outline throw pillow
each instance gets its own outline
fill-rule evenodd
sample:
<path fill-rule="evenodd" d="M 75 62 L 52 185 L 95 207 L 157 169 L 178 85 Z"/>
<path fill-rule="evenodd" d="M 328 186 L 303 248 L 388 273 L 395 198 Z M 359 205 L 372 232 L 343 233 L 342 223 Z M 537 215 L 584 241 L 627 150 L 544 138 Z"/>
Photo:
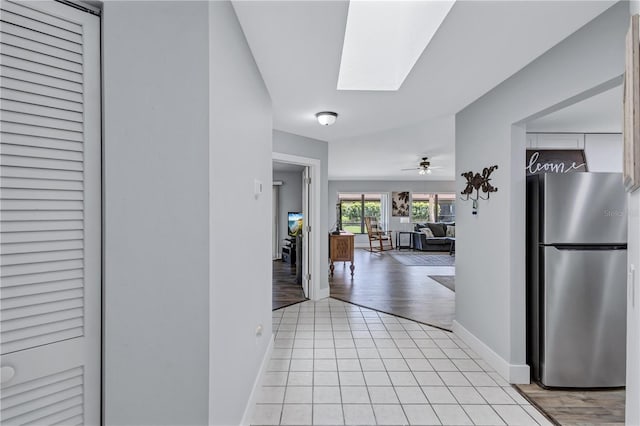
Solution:
<path fill-rule="evenodd" d="M 446 233 L 446 237 L 455 237 L 455 226 L 447 226 Z"/>
<path fill-rule="evenodd" d="M 445 229 L 442 223 L 427 223 L 428 227 L 430 228 L 432 232 L 435 237 L 445 237 Z"/>
<path fill-rule="evenodd" d="M 434 235 L 430 228 L 426 227 L 427 228 L 421 228 L 421 232 L 424 233 L 427 238 L 434 238 Z"/>

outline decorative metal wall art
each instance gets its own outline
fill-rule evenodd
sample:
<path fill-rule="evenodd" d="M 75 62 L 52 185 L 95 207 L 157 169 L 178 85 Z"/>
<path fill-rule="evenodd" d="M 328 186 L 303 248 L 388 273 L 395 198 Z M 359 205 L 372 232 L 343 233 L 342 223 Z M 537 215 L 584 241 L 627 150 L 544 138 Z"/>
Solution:
<path fill-rule="evenodd" d="M 476 201 L 479 199 L 483 199 L 488 200 L 491 193 L 499 191 L 497 190 L 499 189 L 490 184 L 490 174 L 499 167 L 496 165 L 483 169 L 482 174 L 478 173 L 474 173 L 471 171 L 460 174 L 467 180 L 465 189 L 460 193 L 467 198 L 461 197 L 462 200 L 466 201 L 470 199 Z M 480 195 L 481 192 L 487 194 L 486 198 Z M 473 194 L 474 189 L 476 193 L 474 198 Z"/>

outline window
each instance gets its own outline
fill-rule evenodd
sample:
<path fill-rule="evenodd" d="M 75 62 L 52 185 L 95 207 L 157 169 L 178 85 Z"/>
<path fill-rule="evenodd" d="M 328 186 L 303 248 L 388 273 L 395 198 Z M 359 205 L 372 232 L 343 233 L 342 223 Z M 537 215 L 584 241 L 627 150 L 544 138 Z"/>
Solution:
<path fill-rule="evenodd" d="M 342 229 L 357 234 L 362 234 L 366 233 L 366 228 L 364 222 L 364 217 L 375 217 L 379 223 L 383 223 L 384 219 L 382 213 L 382 204 L 383 194 L 354 194 L 340 193 L 339 198 L 342 214 Z"/>
<path fill-rule="evenodd" d="M 413 193 L 412 196 L 412 210 L 411 214 L 413 222 L 420 222 L 422 223 L 431 221 L 431 198 L 434 197 L 430 194 L 421 194 Z"/>
<path fill-rule="evenodd" d="M 456 194 L 436 194 L 437 212 L 437 222 L 455 222 L 455 202 Z"/>
<path fill-rule="evenodd" d="M 455 201 L 456 195 L 453 193 L 412 193 L 412 222 L 416 223 L 433 222 L 455 222 Z"/>

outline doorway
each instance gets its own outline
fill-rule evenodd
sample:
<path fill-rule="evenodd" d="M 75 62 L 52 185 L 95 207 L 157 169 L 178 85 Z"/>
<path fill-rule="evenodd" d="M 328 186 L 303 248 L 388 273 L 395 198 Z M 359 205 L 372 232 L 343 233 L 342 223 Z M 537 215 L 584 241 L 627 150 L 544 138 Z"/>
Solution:
<path fill-rule="evenodd" d="M 3 267 L 0 317 L 2 357 L 0 389 L 3 395 L 0 423 L 99 424 L 101 398 L 101 156 L 100 65 L 100 17 L 54 1 L 31 3 L 3 2 L 2 98 L 0 106 L 2 113 L 1 219 L 2 233 L 0 256 Z"/>
<path fill-rule="evenodd" d="M 624 424 L 625 389 L 596 386 L 624 386 L 626 262 L 626 226 L 621 227 L 618 237 L 607 231 L 620 222 L 621 216 L 599 218 L 601 210 L 624 206 L 626 198 L 622 185 L 623 158 L 622 109 L 623 90 L 618 81 L 613 81 L 583 94 L 568 105 L 563 105 L 519 123 L 525 131 L 518 134 L 526 139 L 520 142 L 527 151 L 527 156 L 521 155 L 519 169 L 533 175 L 544 169 L 548 174 L 543 178 L 528 176 L 527 219 L 527 362 L 532 370 L 532 383 L 516 387 L 559 424 L 579 421 L 591 424 Z M 565 219 L 570 221 L 575 237 L 558 232 L 544 232 Z M 571 359 L 572 367 L 561 374 L 554 368 L 559 361 Z M 602 237 L 581 240 L 585 229 L 598 229 Z M 580 168 L 559 167 L 579 163 L 567 160 L 572 155 L 581 155 Z M 590 199 L 587 210 L 573 209 L 586 195 Z M 599 275 L 598 262 L 606 262 L 608 276 Z M 621 242 L 615 250 L 605 244 L 609 238 Z M 542 388 L 536 382 L 551 386 L 566 386 L 563 390 Z M 561 397 L 564 402 L 561 410 L 550 401 Z M 553 193 L 561 195 L 556 200 L 570 208 L 553 205 Z M 571 296 L 569 305 L 560 295 L 559 289 Z M 603 191 L 597 189 L 608 179 L 613 183 Z M 581 347 L 589 348 L 571 356 L 569 350 Z M 546 211 L 559 211 L 561 215 L 546 215 Z M 537 213 L 544 214 L 545 222 L 538 220 Z M 617 348 L 612 351 L 600 351 L 595 348 Z M 600 377 L 589 376 L 592 371 L 598 371 Z M 558 176 L 572 172 L 574 177 Z M 569 190 L 565 191 L 559 186 L 564 183 Z M 596 272 L 587 272 L 591 266 Z M 594 317 L 593 311 L 601 313 Z M 576 319 L 582 315 L 586 320 Z"/>
<path fill-rule="evenodd" d="M 316 300 L 322 296 L 319 288 L 321 268 L 320 241 L 321 237 L 318 233 L 321 227 L 320 222 L 320 213 L 321 209 L 320 202 L 320 160 L 306 157 L 274 152 L 272 158 L 274 162 L 291 166 L 296 166 L 301 175 L 299 180 L 301 196 L 300 212 L 302 217 L 301 226 L 299 233 L 300 247 L 296 243 L 297 256 L 303 259 L 300 263 L 301 284 L 306 298 Z M 288 212 L 279 211 L 280 216 L 287 215 L 286 224 L 280 226 L 278 238 L 282 239 L 285 234 L 289 235 L 288 222 Z M 284 224 L 285 220 L 280 220 L 279 224 Z"/>
<path fill-rule="evenodd" d="M 305 181 L 309 166 L 273 161 L 273 222 L 272 237 L 273 241 L 272 290 L 272 309 L 277 309 L 308 300 L 308 280 L 304 279 L 306 274 L 308 258 L 305 254 L 309 250 L 306 246 L 305 225 L 308 220 L 308 206 L 305 202 L 308 198 L 308 189 Z"/>

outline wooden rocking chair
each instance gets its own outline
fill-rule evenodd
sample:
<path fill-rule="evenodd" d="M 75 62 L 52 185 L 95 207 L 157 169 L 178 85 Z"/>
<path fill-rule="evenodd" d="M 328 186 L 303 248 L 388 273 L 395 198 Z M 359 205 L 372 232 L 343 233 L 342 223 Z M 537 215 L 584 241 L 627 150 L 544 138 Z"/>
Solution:
<path fill-rule="evenodd" d="M 391 233 L 383 230 L 379 227 L 377 219 L 374 217 L 366 217 L 364 218 L 369 240 L 370 248 L 371 252 L 378 251 L 393 250 L 393 245 Z"/>

